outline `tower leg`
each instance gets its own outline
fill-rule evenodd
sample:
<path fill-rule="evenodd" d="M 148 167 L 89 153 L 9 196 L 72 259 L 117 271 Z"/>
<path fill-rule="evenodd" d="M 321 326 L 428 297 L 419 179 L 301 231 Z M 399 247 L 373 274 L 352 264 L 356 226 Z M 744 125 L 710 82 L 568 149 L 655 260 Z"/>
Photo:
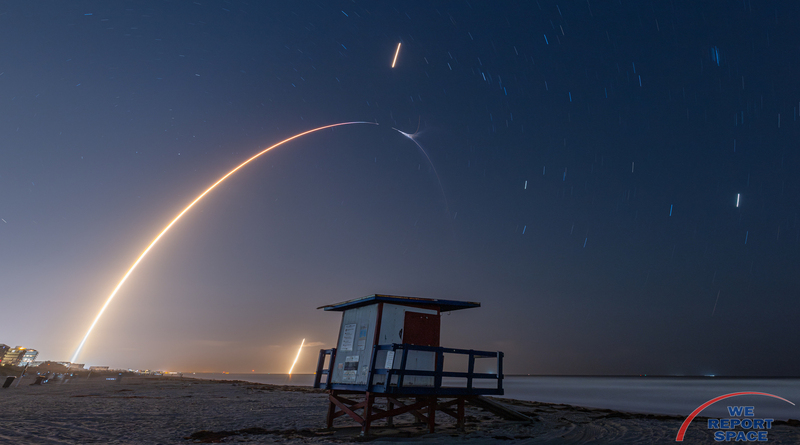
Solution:
<path fill-rule="evenodd" d="M 464 421 L 465 413 L 465 399 L 459 396 L 457 404 L 457 429 L 460 431 L 464 431 L 465 425 L 465 419 Z"/>
<path fill-rule="evenodd" d="M 387 396 L 387 411 L 392 411 L 394 408 L 394 404 Z M 387 418 L 387 422 L 388 426 L 392 427 L 394 426 L 393 417 L 394 416 L 388 416 Z"/>
<path fill-rule="evenodd" d="M 375 400 L 374 394 L 368 391 L 366 394 L 363 420 L 361 436 L 368 436 L 371 423 L 372 411 L 372 406 Z"/>
<path fill-rule="evenodd" d="M 332 430 L 334 417 L 336 406 L 331 399 L 333 398 L 333 390 L 329 394 L 329 403 L 326 418 L 327 428 Z"/>
<path fill-rule="evenodd" d="M 428 428 L 430 433 L 434 433 L 435 427 L 435 414 L 437 402 L 437 397 L 432 395 L 429 399 L 428 420 Z"/>

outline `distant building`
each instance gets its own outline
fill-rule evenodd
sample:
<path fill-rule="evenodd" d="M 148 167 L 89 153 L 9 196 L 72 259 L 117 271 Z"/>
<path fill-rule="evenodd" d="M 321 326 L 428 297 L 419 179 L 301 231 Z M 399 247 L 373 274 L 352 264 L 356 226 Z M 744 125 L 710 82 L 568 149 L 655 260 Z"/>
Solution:
<path fill-rule="evenodd" d="M 79 364 L 66 362 L 68 363 L 68 369 L 71 371 L 83 370 L 85 366 L 85 364 Z"/>
<path fill-rule="evenodd" d="M 1 363 L 6 353 L 10 348 L 8 345 L 4 344 L 0 344 L 0 363 Z"/>
<path fill-rule="evenodd" d="M 3 357 L 0 363 L 4 366 L 25 366 L 33 362 L 38 354 L 38 351 L 18 346 L 8 350 Z"/>
<path fill-rule="evenodd" d="M 5 366 L 13 366 L 17 364 L 20 359 L 21 351 L 17 348 L 10 348 L 12 349 L 7 349 L 3 355 L 1 362 L 0 360 L 0 365 Z"/>
<path fill-rule="evenodd" d="M 38 355 L 39 351 L 32 349 L 27 349 L 23 354 L 19 366 L 28 366 L 35 360 Z"/>
<path fill-rule="evenodd" d="M 107 371 L 109 370 L 109 366 L 90 366 L 89 369 L 91 371 Z"/>

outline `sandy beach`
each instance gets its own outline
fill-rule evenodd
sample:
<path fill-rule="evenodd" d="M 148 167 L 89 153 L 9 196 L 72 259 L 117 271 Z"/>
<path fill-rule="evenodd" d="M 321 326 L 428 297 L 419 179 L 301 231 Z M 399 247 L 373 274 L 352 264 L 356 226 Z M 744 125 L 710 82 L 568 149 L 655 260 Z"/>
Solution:
<path fill-rule="evenodd" d="M 613 443 L 638 444 L 673 443 L 683 417 L 637 414 L 562 405 L 508 400 L 501 401 L 534 419 L 531 423 L 506 421 L 476 407 L 468 407 L 466 431 L 456 431 L 454 422 L 446 415 L 437 416 L 437 432 L 429 435 L 424 428 L 411 425 L 411 416 L 397 418 L 395 427 L 391 428 L 377 424 L 370 438 L 359 438 L 359 428 L 352 422 L 339 421 L 333 431 L 324 430 L 324 418 L 327 404 L 326 393 L 304 387 L 278 386 L 236 381 L 215 381 L 173 377 L 126 377 L 119 382 L 98 378 L 31 386 L 27 380 L 17 387 L 0 390 L 0 444 L 147 444 L 246 443 L 259 444 L 344 443 L 370 441 L 383 444 L 406 443 L 526 444 L 531 443 L 570 444 Z M 800 425 L 795 421 L 777 422 L 769 432 L 769 443 L 790 444 L 800 443 Z M 702 419 L 696 419 L 689 429 L 684 443 L 714 443 L 713 437 Z"/>

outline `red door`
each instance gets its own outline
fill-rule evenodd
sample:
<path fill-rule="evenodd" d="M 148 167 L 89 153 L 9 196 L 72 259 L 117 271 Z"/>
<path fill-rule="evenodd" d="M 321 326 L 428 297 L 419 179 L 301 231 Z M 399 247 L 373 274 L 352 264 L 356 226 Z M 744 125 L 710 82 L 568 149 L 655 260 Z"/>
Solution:
<path fill-rule="evenodd" d="M 438 348 L 440 340 L 440 314 L 429 314 L 407 311 L 405 313 L 403 335 L 403 343 L 414 345 L 433 346 Z"/>

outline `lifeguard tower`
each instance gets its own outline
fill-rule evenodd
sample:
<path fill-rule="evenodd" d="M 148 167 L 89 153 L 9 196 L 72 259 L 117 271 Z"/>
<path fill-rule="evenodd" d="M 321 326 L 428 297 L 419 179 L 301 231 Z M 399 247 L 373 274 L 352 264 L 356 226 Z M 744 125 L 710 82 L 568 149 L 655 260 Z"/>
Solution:
<path fill-rule="evenodd" d="M 314 387 L 329 391 L 329 406 L 326 419 L 328 428 L 332 428 L 335 418 L 346 415 L 362 426 L 362 434 L 368 434 L 372 422 L 383 418 L 393 426 L 393 417 L 408 413 L 427 425 L 431 433 L 435 427 L 435 414 L 437 410 L 455 418 L 459 429 L 464 429 L 464 403 L 472 403 L 507 418 L 518 420 L 531 420 L 526 417 L 482 397 L 482 395 L 503 395 L 503 353 L 498 351 L 481 351 L 440 347 L 441 313 L 479 307 L 481 303 L 374 294 L 365 297 L 320 307 L 326 311 L 342 312 L 342 319 L 336 348 L 320 350 Z M 490 372 L 476 372 L 476 359 L 489 359 Z M 445 371 L 445 357 L 454 358 L 451 362 L 466 368 L 459 371 Z M 353 400 L 357 394 L 363 394 L 363 400 Z M 385 403 L 375 404 L 379 398 L 385 399 Z"/>

